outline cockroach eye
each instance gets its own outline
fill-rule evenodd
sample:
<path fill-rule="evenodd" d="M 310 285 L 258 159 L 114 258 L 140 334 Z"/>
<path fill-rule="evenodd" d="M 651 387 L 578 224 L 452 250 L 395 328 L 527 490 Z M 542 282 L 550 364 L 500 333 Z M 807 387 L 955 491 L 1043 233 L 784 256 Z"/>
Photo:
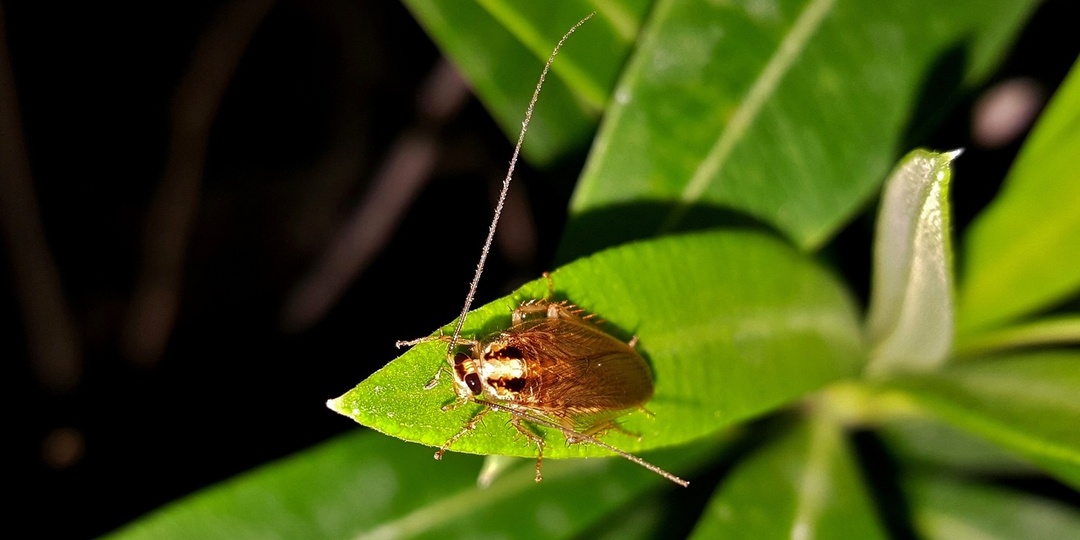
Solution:
<path fill-rule="evenodd" d="M 469 373 L 463 378 L 466 384 L 470 390 L 474 395 L 478 395 L 482 392 L 482 387 L 481 382 L 479 376 L 475 373 Z"/>

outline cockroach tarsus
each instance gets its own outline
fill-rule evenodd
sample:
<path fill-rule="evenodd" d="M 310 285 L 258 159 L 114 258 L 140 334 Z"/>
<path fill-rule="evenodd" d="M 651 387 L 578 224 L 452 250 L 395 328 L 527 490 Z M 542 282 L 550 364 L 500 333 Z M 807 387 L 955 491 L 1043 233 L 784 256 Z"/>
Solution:
<path fill-rule="evenodd" d="M 654 393 L 650 367 L 635 349 L 637 338 L 624 342 L 607 333 L 590 320 L 594 317 L 566 301 L 552 301 L 553 281 L 548 273 L 548 294 L 545 298 L 525 301 L 512 311 L 510 328 L 481 339 L 461 338 L 461 331 L 478 286 L 502 210 L 515 166 L 541 89 L 555 57 L 568 38 L 595 14 L 590 14 L 576 24 L 559 40 L 545 64 L 527 109 L 474 276 L 453 333 L 397 342 L 398 347 L 433 341 L 447 341 L 446 365 L 440 367 L 424 388 L 430 390 L 436 386 L 443 370 L 450 368 L 457 399 L 443 410 L 467 403 L 483 405 L 463 427 L 443 444 L 435 454 L 437 460 L 457 441 L 476 428 L 479 422 L 491 411 L 509 413 L 511 425 L 537 448 L 535 478 L 539 483 L 545 440 L 525 424 L 545 427 L 562 433 L 568 444 L 590 443 L 614 453 L 684 487 L 688 482 L 636 456 L 621 450 L 596 438 L 611 429 L 622 430 L 614 420 L 635 408 L 642 410 Z"/>

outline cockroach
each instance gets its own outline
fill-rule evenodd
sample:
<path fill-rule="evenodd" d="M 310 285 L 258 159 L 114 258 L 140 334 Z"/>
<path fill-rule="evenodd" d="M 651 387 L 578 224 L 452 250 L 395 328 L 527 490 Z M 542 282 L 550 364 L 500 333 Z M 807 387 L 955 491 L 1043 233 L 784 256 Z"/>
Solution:
<path fill-rule="evenodd" d="M 569 302 L 553 300 L 552 277 L 547 274 L 549 293 L 545 298 L 525 301 L 512 311 L 510 327 L 479 340 L 461 337 L 462 327 L 475 295 L 501 213 L 517 159 L 542 86 L 555 57 L 568 38 L 594 14 L 590 14 L 572 27 L 559 41 L 546 62 L 528 107 L 475 274 L 452 336 L 433 336 L 397 343 L 398 347 L 433 341 L 447 341 L 447 369 L 441 366 L 425 389 L 435 387 L 443 370 L 452 374 L 457 400 L 443 410 L 465 403 L 475 403 L 483 406 L 462 428 L 442 445 L 435 455 L 438 460 L 458 440 L 476 428 L 481 419 L 491 411 L 509 413 L 511 425 L 538 448 L 534 480 L 542 481 L 541 469 L 545 440 L 525 424 L 547 427 L 561 432 L 569 444 L 588 443 L 602 447 L 685 487 L 688 482 L 636 456 L 609 445 L 596 437 L 611 429 L 620 429 L 615 420 L 633 409 L 643 409 L 653 394 L 653 379 L 648 365 L 635 348 L 636 337 L 626 343 L 606 332 L 592 321 L 593 317 Z"/>

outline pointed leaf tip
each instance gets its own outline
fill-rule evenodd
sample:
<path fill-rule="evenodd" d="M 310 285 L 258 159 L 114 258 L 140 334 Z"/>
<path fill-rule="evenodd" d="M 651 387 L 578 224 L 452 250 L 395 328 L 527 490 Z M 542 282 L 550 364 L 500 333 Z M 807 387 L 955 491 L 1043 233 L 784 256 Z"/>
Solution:
<path fill-rule="evenodd" d="M 613 430 L 602 440 L 630 453 L 683 444 L 788 403 L 809 392 L 858 372 L 865 354 L 852 302 L 838 282 L 808 257 L 768 234 L 748 231 L 713 231 L 662 237 L 605 250 L 555 270 L 552 274 L 555 298 L 569 301 L 607 321 L 605 331 L 639 338 L 639 349 L 653 368 L 654 394 L 647 406 L 652 416 L 633 410 L 619 417 L 619 425 L 637 436 Z M 386 434 L 430 446 L 444 446 L 480 409 L 476 404 L 451 407 L 457 397 L 447 376 L 429 390 L 423 390 L 435 371 L 446 362 L 445 347 L 441 343 L 424 343 L 413 347 L 342 396 L 336 408 L 359 423 Z M 522 440 L 518 431 L 506 425 L 507 413 L 497 411 L 453 443 L 452 451 L 536 458 L 536 449 Z M 548 295 L 548 282 L 539 278 L 510 295 L 474 310 L 466 319 L 461 336 L 478 339 L 509 327 L 512 312 L 520 303 Z M 537 429 L 548 442 L 543 459 L 610 455 L 610 451 L 596 445 L 566 445 L 562 434 L 544 427 Z"/>
<path fill-rule="evenodd" d="M 944 362 L 952 347 L 954 323 L 954 311 L 949 191 L 951 176 L 950 163 L 960 154 L 960 150 L 940 153 L 916 149 L 902 160 L 886 182 L 876 227 L 873 258 L 873 282 L 867 328 L 873 348 L 868 373 L 876 375 L 906 371 L 931 371 Z"/>
<path fill-rule="evenodd" d="M 331 399 L 326 400 L 326 406 L 331 410 L 338 413 L 346 416 L 350 416 L 342 407 L 341 397 L 337 398 Z"/>

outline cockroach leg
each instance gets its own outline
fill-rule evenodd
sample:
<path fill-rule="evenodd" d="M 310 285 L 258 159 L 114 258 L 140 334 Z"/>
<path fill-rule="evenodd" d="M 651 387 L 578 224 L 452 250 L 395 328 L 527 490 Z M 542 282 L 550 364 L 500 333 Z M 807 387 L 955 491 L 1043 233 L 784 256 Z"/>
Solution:
<path fill-rule="evenodd" d="M 461 430 L 447 440 L 434 455 L 435 460 L 441 460 L 444 453 L 457 441 L 467 433 L 475 429 L 478 424 L 482 419 L 491 409 L 484 407 L 477 412 Z"/>
<path fill-rule="evenodd" d="M 622 427 L 619 423 L 612 419 L 608 419 L 597 423 L 582 432 L 579 432 L 565 426 L 563 430 L 568 444 L 577 444 L 601 436 L 610 430 L 614 430 L 639 440 L 641 439 L 641 434 L 629 431 Z"/>
<path fill-rule="evenodd" d="M 544 443 L 542 438 L 522 424 L 522 418 L 516 414 L 512 414 L 511 423 L 519 432 L 536 445 L 538 453 L 535 469 L 535 481 L 538 482 L 542 481 L 542 476 L 541 471 Z"/>
<path fill-rule="evenodd" d="M 453 337 L 442 334 L 440 329 L 440 334 L 435 336 L 427 336 L 411 340 L 400 340 L 395 343 L 397 348 L 408 346 L 414 346 L 421 343 L 426 343 L 436 341 L 451 342 Z M 447 365 L 442 365 L 435 373 L 433 377 L 423 386 L 423 390 L 429 390 L 435 387 L 439 382 L 442 372 L 446 369 Z M 457 345 L 468 347 L 472 347 L 478 344 L 478 341 L 459 337 L 457 341 Z M 448 351 L 447 363 L 452 366 L 453 364 L 452 358 Z"/>

